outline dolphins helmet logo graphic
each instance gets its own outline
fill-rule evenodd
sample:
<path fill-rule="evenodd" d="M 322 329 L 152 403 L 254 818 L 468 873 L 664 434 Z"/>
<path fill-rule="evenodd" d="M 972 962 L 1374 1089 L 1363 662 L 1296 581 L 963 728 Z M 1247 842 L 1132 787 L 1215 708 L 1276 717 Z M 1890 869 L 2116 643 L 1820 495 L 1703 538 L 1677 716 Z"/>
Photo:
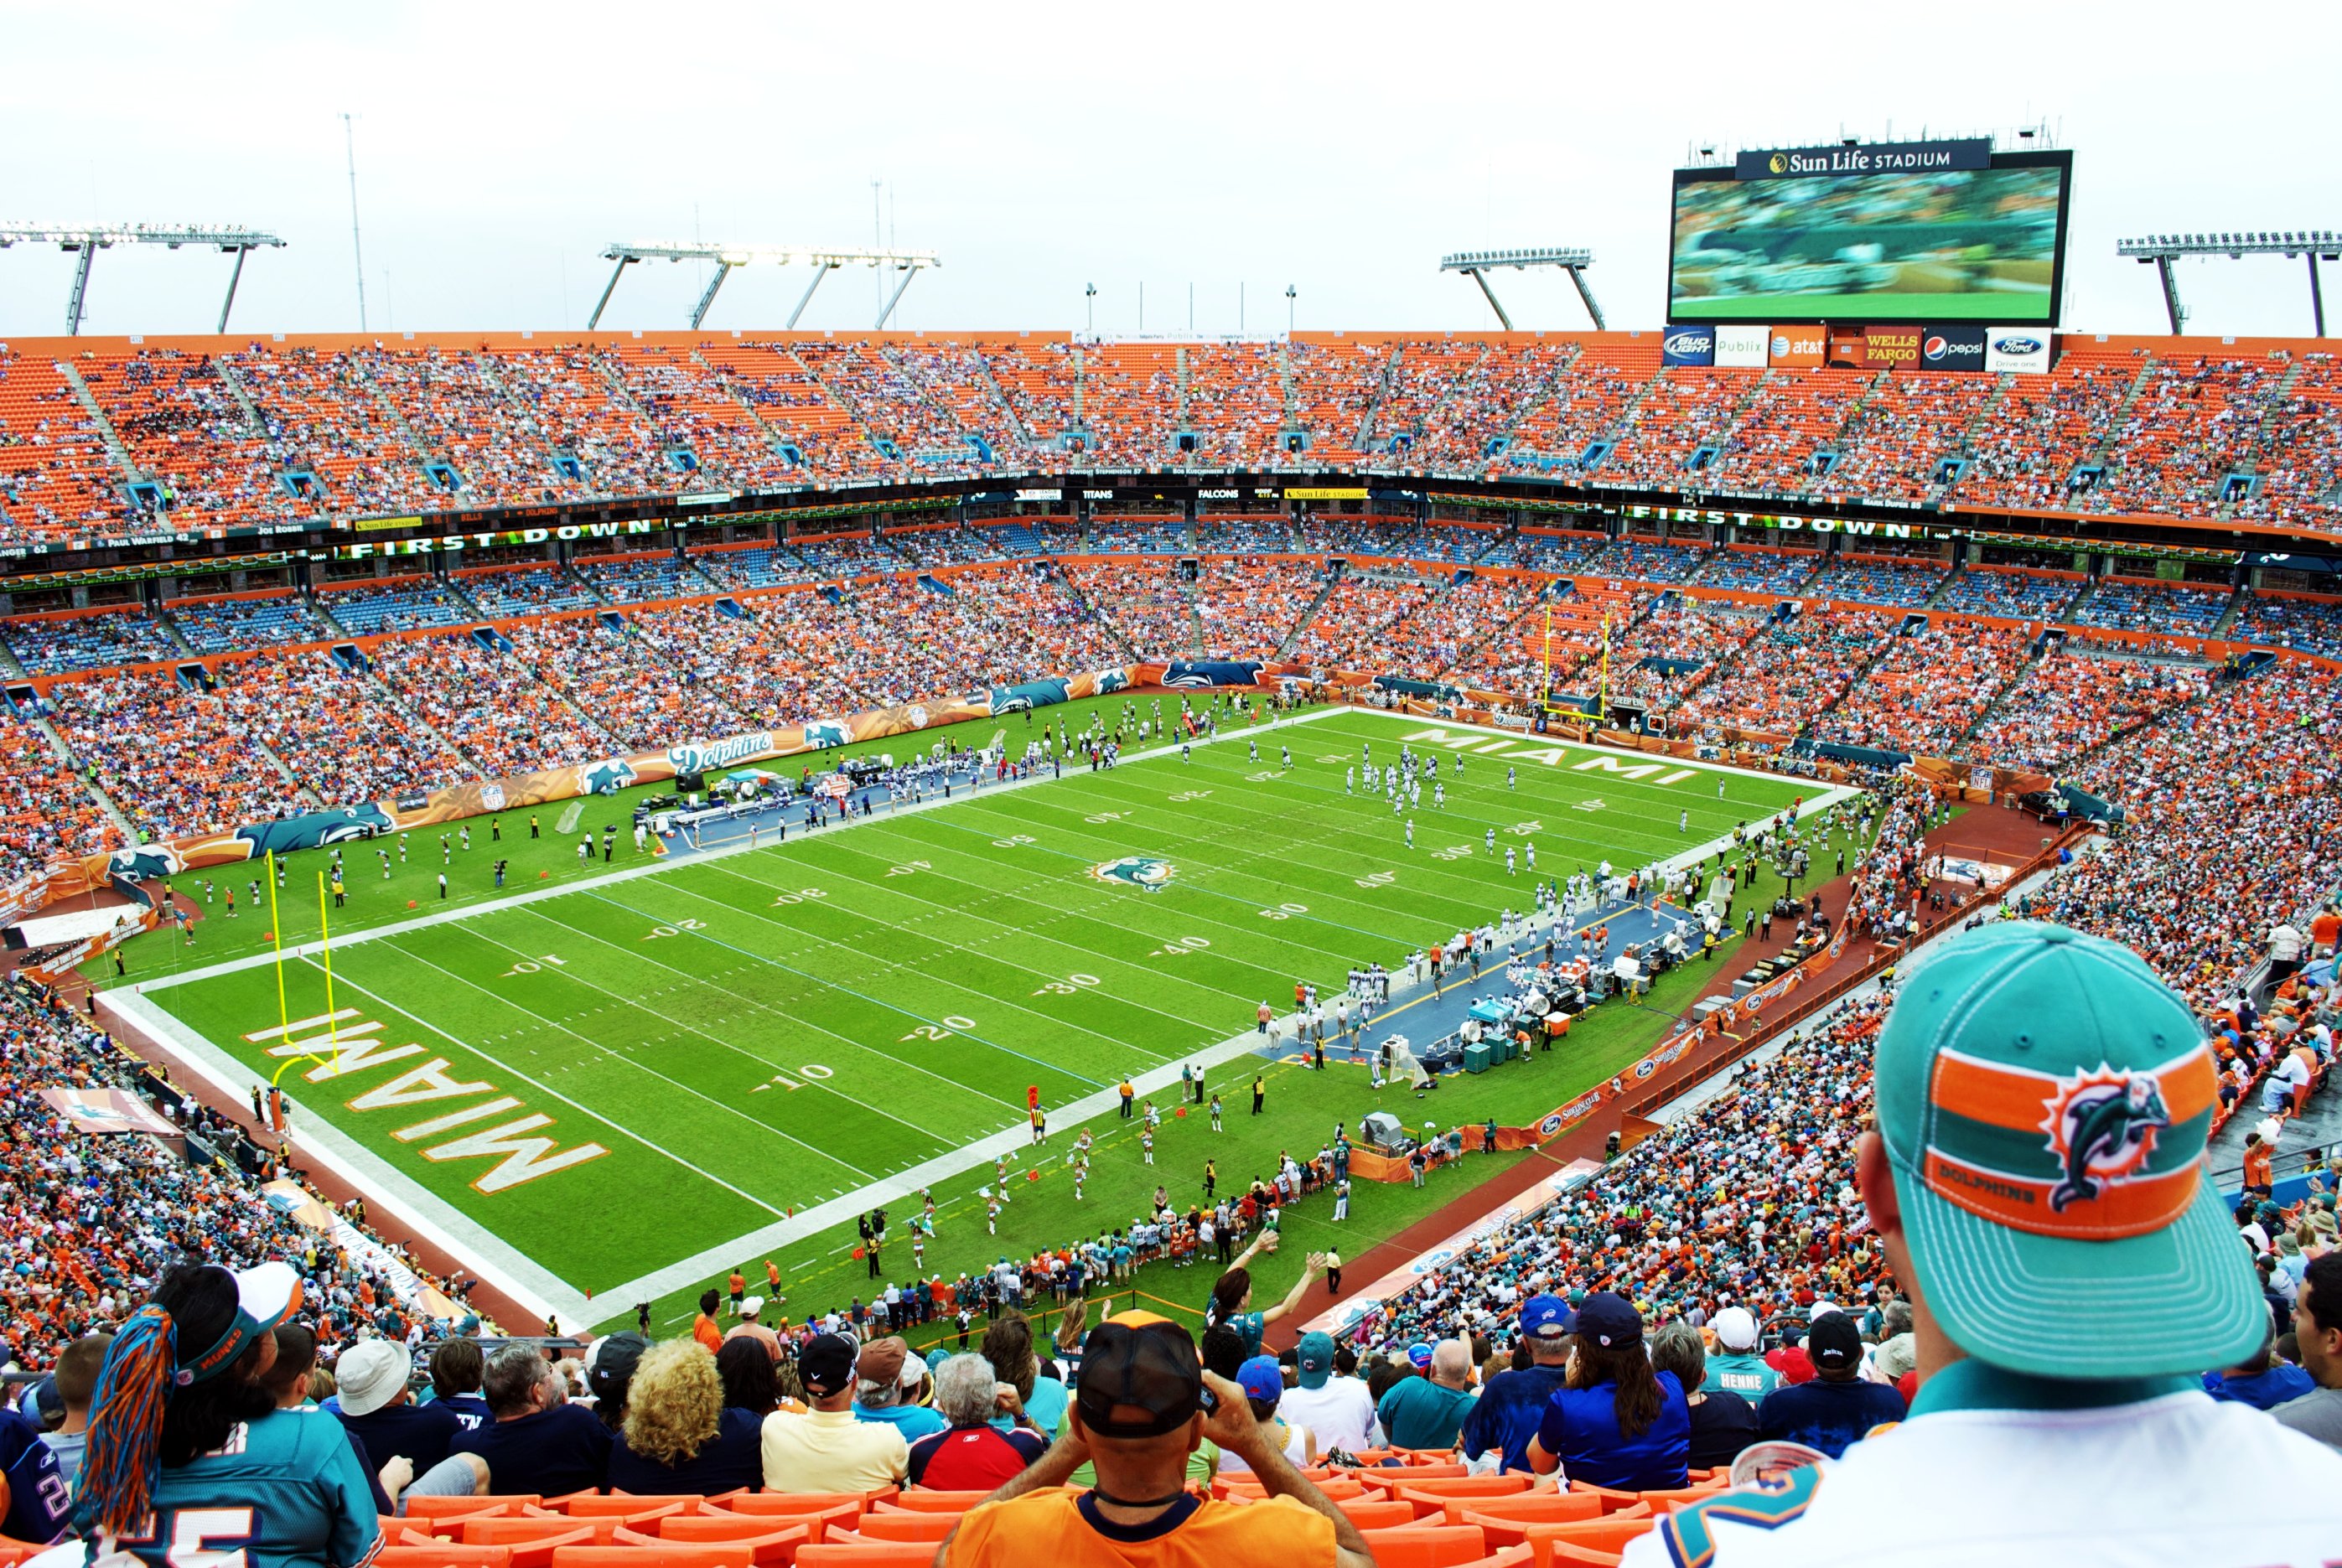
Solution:
<path fill-rule="evenodd" d="M 2062 1080 L 2045 1104 L 2047 1114 L 2041 1126 L 2065 1174 L 2048 1195 L 2052 1210 L 2062 1213 L 2071 1203 L 2099 1198 L 2107 1187 L 2137 1176 L 2153 1153 L 2157 1132 L 2170 1126 L 2170 1116 L 2155 1075 L 2117 1071 L 2102 1063 L 2098 1070 Z"/>
<path fill-rule="evenodd" d="M 1091 874 L 1099 881 L 1136 887 L 1149 893 L 1161 890 L 1176 875 L 1176 867 L 1166 860 L 1153 856 L 1129 855 L 1097 864 L 1091 868 Z"/>

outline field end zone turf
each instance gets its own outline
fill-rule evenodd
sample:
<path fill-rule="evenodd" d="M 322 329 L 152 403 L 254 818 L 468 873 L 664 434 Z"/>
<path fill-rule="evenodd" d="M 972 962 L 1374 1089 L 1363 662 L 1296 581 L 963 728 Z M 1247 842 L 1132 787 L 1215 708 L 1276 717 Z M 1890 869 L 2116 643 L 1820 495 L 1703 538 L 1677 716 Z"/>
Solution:
<path fill-rule="evenodd" d="M 1248 758 L 1245 733 L 1099 774 L 1081 774 L 636 876 L 579 883 L 565 894 L 434 923 L 395 923 L 334 945 L 335 1021 L 295 1029 L 295 1050 L 275 1058 L 275 974 L 265 962 L 111 995 L 240 1096 L 256 1071 L 279 1071 L 296 1103 L 296 1140 L 432 1220 L 465 1255 L 509 1261 L 513 1280 L 572 1318 L 600 1314 L 584 1298 L 665 1294 L 714 1256 L 777 1252 L 818 1234 L 870 1195 L 929 1184 L 956 1202 L 990 1176 L 991 1146 L 1019 1147 L 1024 1087 L 1036 1083 L 1062 1135 L 1086 1100 L 1108 1110 L 1119 1074 L 1154 1087 L 1212 1048 L 1224 1093 L 1250 1078 L 1246 1026 L 1260 999 L 1285 1012 L 1296 975 L 1336 986 L 1350 963 L 1383 958 L 1527 901 L 1528 878 L 1504 875 L 1504 843 L 1538 844 L 1541 876 L 1678 854 L 1813 790 L 1790 781 L 1462 729 L 1473 764 L 1436 812 L 1426 792 L 1411 856 L 1386 804 L 1341 794 L 1362 740 L 1387 761 L 1404 736 L 1443 725 L 1341 710 L 1256 733 L 1263 759 Z M 325 974 L 315 954 L 285 966 L 286 1010 L 295 1021 L 325 1018 Z M 1176 869 L 1156 894 L 1096 880 L 1092 869 L 1125 856 L 1162 858 Z M 1545 1109 L 1576 1086 L 1542 1073 L 1514 1110 Z M 1029 1233 L 1018 1204 L 1016 1251 L 1056 1237 Z M 1225 1157 L 1266 1162 L 1247 1137 Z"/>

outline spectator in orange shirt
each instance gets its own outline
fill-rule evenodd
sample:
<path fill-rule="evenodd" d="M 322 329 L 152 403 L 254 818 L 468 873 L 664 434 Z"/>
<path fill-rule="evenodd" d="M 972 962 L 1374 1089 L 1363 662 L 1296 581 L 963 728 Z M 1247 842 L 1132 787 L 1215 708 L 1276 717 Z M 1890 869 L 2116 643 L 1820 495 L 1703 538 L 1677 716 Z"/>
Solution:
<path fill-rule="evenodd" d="M 2272 1151 L 2257 1131 L 2247 1133 L 2245 1142 L 2242 1184 L 2245 1192 L 2267 1198 L 2272 1192 Z"/>
<path fill-rule="evenodd" d="M 716 1291 L 711 1288 L 704 1292 L 699 1301 L 699 1311 L 693 1326 L 693 1338 L 707 1348 L 711 1354 L 718 1353 L 723 1347 L 725 1333 L 715 1316 L 720 1299 Z"/>
<path fill-rule="evenodd" d="M 2332 902 L 2327 902 L 2311 921 L 2310 931 L 2313 956 L 2321 957 L 2331 955 L 2336 950 L 2337 940 L 2342 938 L 2342 914 Z"/>

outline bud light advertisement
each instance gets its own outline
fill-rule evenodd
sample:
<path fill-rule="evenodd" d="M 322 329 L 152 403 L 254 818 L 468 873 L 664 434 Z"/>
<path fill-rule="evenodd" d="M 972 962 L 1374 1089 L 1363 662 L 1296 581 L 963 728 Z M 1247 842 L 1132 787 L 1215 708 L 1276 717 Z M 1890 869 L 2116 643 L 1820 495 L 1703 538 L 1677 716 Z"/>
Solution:
<path fill-rule="evenodd" d="M 1663 337 L 1662 364 L 1667 366 L 1713 366 L 1716 357 L 1716 336 L 1714 328 L 1706 326 L 1669 327 Z"/>

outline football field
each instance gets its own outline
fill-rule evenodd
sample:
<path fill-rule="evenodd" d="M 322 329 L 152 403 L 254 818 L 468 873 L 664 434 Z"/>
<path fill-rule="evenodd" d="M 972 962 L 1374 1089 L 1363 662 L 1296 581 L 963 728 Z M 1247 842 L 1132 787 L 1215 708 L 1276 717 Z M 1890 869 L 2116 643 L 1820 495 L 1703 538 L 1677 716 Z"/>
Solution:
<path fill-rule="evenodd" d="M 235 1093 L 273 1076 L 294 1100 L 296 1142 L 328 1153 L 549 1301 L 607 1300 L 597 1316 L 722 1273 L 712 1261 L 781 1256 L 795 1278 L 830 1266 L 853 1207 L 925 1185 L 965 1213 L 1003 1149 L 1022 1148 L 1028 1087 L 1050 1112 L 1055 1153 L 1076 1119 L 1105 1111 L 1125 1074 L 1169 1107 L 1182 1063 L 1208 1064 L 1235 1137 L 1210 1149 L 1248 1176 L 1267 1139 L 1302 1136 L 1280 1118 L 1246 1127 L 1256 1006 L 1289 1011 L 1296 979 L 1337 994 L 1351 965 L 1403 954 L 1531 902 L 1530 846 L 1538 878 L 1673 857 L 1815 792 L 1793 781 L 1345 709 L 1091 773 L 974 793 L 760 846 L 514 890 L 440 914 L 427 905 L 275 964 L 263 953 L 147 980 L 127 1002 Z M 1446 804 L 1395 815 L 1381 794 L 1345 793 L 1364 748 L 1386 764 L 1405 743 L 1438 756 Z M 1309 1139 L 1373 1106 L 1361 1074 L 1279 1077 L 1280 1111 L 1312 1094 L 1343 1097 L 1308 1113 Z M 1542 1071 L 1537 1082 L 1466 1085 L 1488 1111 L 1539 1112 L 1576 1086 Z M 1586 1082 L 1633 1058 L 1666 1020 L 1623 1007 L 1616 1048 L 1581 1064 Z M 1166 1124 L 1164 1159 L 1185 1176 L 1205 1154 L 1200 1117 Z M 1025 1230 L 1067 1202 L 1060 1183 L 1014 1205 L 1023 1250 L 1064 1237 Z M 1156 1178 L 1131 1150 L 1112 1190 L 1145 1193 Z"/>

